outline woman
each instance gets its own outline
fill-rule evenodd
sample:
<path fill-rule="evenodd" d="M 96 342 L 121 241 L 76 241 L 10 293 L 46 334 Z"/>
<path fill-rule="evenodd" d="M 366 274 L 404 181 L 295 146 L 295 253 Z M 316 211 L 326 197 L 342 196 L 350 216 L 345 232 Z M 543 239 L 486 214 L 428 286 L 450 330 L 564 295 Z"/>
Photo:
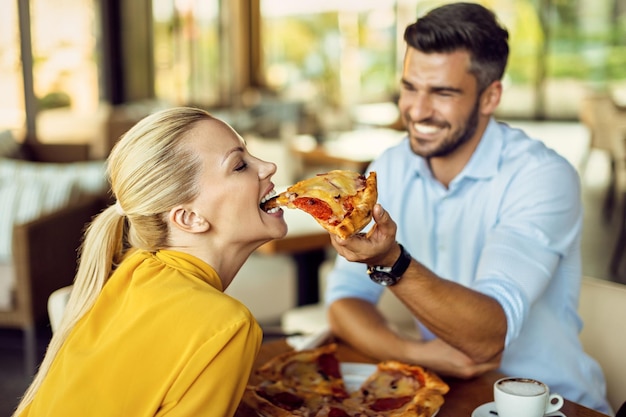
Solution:
<path fill-rule="evenodd" d="M 271 178 L 276 170 L 275 164 L 256 159 L 248 153 L 243 140 L 231 127 L 200 109 L 177 108 L 162 111 L 147 117 L 129 130 L 115 147 L 108 160 L 108 173 L 116 202 L 96 217 L 86 232 L 74 288 L 60 328 L 54 335 L 39 371 L 13 416 L 61 415 L 65 416 L 232 416 L 237 408 L 262 339 L 261 329 L 245 306 L 223 293 L 251 253 L 266 241 L 285 236 L 287 228 L 281 213 L 269 214 L 260 209 L 260 202 L 275 192 Z"/>

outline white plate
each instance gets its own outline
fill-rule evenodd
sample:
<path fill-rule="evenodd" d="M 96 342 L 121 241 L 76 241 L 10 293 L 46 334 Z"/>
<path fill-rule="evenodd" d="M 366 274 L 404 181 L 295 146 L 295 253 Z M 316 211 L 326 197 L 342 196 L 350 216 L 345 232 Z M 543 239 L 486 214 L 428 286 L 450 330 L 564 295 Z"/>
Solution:
<path fill-rule="evenodd" d="M 365 380 L 376 371 L 377 367 L 375 364 L 360 363 L 342 362 L 340 365 L 340 370 L 342 374 L 347 391 L 351 393 L 357 391 Z"/>
<path fill-rule="evenodd" d="M 482 405 L 476 408 L 472 413 L 471 417 L 497 417 L 496 409 L 494 402 L 490 402 Z M 567 417 L 559 411 L 544 415 L 546 417 Z"/>

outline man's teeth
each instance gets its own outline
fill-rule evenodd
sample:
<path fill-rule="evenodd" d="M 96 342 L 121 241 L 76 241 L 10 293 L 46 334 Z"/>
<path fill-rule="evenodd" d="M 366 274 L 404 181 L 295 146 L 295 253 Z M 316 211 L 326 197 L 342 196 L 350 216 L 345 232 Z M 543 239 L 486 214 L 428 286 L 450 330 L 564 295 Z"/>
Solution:
<path fill-rule="evenodd" d="M 273 214 L 273 213 L 277 213 L 280 209 L 280 207 L 276 207 L 266 210 L 266 213 Z"/>
<path fill-rule="evenodd" d="M 439 131 L 440 129 L 439 127 L 432 125 L 428 125 L 416 123 L 413 124 L 415 130 L 419 133 L 426 134 L 433 134 Z"/>
<path fill-rule="evenodd" d="M 265 203 L 267 201 L 276 195 L 276 191 L 274 190 L 272 190 L 261 199 L 261 204 Z"/>

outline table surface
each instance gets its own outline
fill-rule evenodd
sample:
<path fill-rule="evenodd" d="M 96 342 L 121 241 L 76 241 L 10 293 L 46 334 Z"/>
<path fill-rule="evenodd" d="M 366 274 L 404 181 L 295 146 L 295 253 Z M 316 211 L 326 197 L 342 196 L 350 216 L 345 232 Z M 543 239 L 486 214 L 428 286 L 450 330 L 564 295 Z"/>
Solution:
<path fill-rule="evenodd" d="M 476 378 L 468 380 L 450 378 L 443 378 L 450 385 L 450 391 L 445 396 L 445 402 L 436 417 L 470 417 L 473 411 L 482 404 L 493 401 L 493 383 L 503 375 L 496 372 L 490 372 Z M 255 363 L 255 368 L 260 366 L 276 355 L 292 350 L 283 339 L 263 344 Z M 560 411 L 568 417 L 604 417 L 605 415 L 573 402 L 566 400 Z M 341 362 L 352 362 L 375 363 L 372 359 L 349 347 L 339 342 L 338 351 L 338 357 Z M 242 403 L 234 417 L 259 417 L 256 412 Z M 257 383 L 259 379 L 253 374 L 250 379 L 251 384 Z"/>

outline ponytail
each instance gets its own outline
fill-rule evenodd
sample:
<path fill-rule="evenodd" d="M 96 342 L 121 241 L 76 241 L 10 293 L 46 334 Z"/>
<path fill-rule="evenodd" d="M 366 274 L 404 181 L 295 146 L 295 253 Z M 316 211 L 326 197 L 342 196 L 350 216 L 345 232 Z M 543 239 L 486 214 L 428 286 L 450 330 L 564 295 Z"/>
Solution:
<path fill-rule="evenodd" d="M 85 235 L 80 254 L 80 260 L 72 291 L 58 329 L 53 334 L 44 358 L 31 384 L 25 393 L 13 415 L 15 417 L 19 416 L 32 401 L 62 345 L 75 325 L 89 310 L 93 305 L 112 272 L 115 265 L 119 264 L 123 256 L 124 240 L 124 223 L 125 219 L 114 206 L 110 206 L 97 216 L 88 227 Z"/>

